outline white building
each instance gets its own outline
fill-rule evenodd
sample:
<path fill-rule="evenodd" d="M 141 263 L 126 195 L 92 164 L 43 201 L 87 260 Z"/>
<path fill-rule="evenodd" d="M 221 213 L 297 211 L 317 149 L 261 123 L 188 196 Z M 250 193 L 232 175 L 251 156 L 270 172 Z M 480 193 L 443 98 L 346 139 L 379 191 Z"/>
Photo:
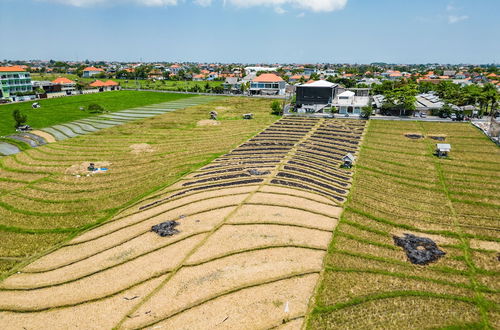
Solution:
<path fill-rule="evenodd" d="M 356 96 L 356 93 L 352 91 L 344 91 L 336 96 L 332 105 L 338 109 L 340 114 L 343 114 L 359 116 L 361 113 L 361 109 L 366 106 L 370 105 L 370 96 Z"/>
<path fill-rule="evenodd" d="M 275 74 L 270 73 L 266 73 L 256 77 L 253 79 L 250 85 L 250 93 L 256 95 L 256 94 L 263 95 L 285 95 L 286 86 L 286 82 L 280 77 Z"/>
<path fill-rule="evenodd" d="M 278 68 L 274 67 L 245 67 L 245 71 L 246 75 L 252 74 L 253 73 L 257 73 L 262 71 L 269 72 L 276 72 Z"/>
<path fill-rule="evenodd" d="M 88 67 L 83 70 L 83 77 L 85 78 L 89 78 L 95 75 L 97 75 L 104 72 L 104 70 L 100 68 L 92 67 Z"/>

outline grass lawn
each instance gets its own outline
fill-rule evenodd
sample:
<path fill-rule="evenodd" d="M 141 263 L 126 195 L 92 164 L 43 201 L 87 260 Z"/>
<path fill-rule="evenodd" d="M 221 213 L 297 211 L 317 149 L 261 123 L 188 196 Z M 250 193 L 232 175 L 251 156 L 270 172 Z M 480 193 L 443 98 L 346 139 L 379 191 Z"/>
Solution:
<path fill-rule="evenodd" d="M 270 114 L 270 101 L 239 98 L 222 98 L 217 101 L 106 129 L 90 134 L 27 150 L 18 154 L 0 158 L 0 274 L 33 257 L 38 253 L 67 240 L 84 230 L 112 218 L 118 212 L 144 197 L 168 186 L 184 175 L 208 163 L 218 156 L 227 152 L 262 130 L 278 118 Z M 107 162 L 110 170 L 106 173 L 87 177 L 76 177 L 69 169 L 88 162 Z M 198 122 L 208 118 L 208 113 L 217 108 L 221 124 L 216 126 L 197 126 Z M 135 153 L 134 146 L 143 146 L 149 144 L 149 152 Z M 255 120 L 243 120 L 242 115 L 249 112 L 255 113 Z"/>
<path fill-rule="evenodd" d="M 90 104 L 97 103 L 107 110 L 112 112 L 140 106 L 176 100 L 193 96 L 189 95 L 130 91 L 115 91 L 102 93 L 81 95 L 51 99 L 47 99 L 39 101 L 42 107 L 38 109 L 31 109 L 32 102 L 25 102 L 14 104 L 0 105 L 0 135 L 7 135 L 15 132 L 12 114 L 13 110 L 19 109 L 28 116 L 28 124 L 36 129 L 43 128 L 57 124 L 94 116 L 95 114 L 85 111 L 80 110 L 80 107 L 86 107 Z"/>
<path fill-rule="evenodd" d="M 166 80 L 160 81 L 138 80 L 137 82 L 134 80 L 110 79 L 119 83 L 122 88 L 130 88 L 134 89 L 138 88 L 143 89 L 147 89 L 171 91 L 184 91 L 198 85 L 203 91 L 208 82 L 208 84 L 211 88 L 222 85 L 223 81 L 172 81 Z M 66 77 L 72 80 L 78 80 L 82 82 L 89 83 L 95 81 L 95 78 L 81 78 L 73 74 L 43 74 L 31 73 L 32 80 L 49 80 L 51 81 L 59 77 Z M 106 78 L 101 78 L 105 81 L 109 79 Z"/>
<path fill-rule="evenodd" d="M 390 329 L 429 328 L 496 328 L 500 321 L 497 305 L 500 301 L 498 293 L 498 256 L 500 244 L 499 225 L 500 197 L 500 153 L 498 148 L 470 124 L 395 122 L 371 120 L 356 167 L 355 180 L 343 214 L 334 234 L 325 263 L 325 270 L 307 326 L 311 329 L 342 328 Z M 393 236 L 401 237 L 405 233 L 432 238 L 447 255 L 428 266 L 418 266 L 410 263 L 402 249 L 394 244 Z M 439 159 L 433 155 L 436 142 L 428 135 L 444 135 L 453 148 L 448 159 Z M 426 137 L 415 140 L 404 137 L 405 133 L 417 133 Z"/>

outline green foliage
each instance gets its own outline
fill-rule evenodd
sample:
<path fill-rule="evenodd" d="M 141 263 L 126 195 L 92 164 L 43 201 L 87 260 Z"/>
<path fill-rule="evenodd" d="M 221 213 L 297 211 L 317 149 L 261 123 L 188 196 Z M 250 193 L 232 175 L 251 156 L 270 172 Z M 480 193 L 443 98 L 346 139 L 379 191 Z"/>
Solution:
<path fill-rule="evenodd" d="M 15 109 L 12 113 L 12 114 L 15 124 L 14 128 L 16 128 L 22 125 L 26 124 L 27 120 L 27 115 L 22 113 L 19 109 Z"/>
<path fill-rule="evenodd" d="M 362 107 L 361 112 L 361 117 L 367 119 L 369 119 L 373 111 L 373 108 L 370 106 L 364 106 L 366 107 Z"/>
<path fill-rule="evenodd" d="M 38 101 L 42 108 L 32 109 L 30 102 L 0 105 L 0 135 L 7 135 L 15 132 L 14 121 L 12 115 L 13 110 L 18 109 L 29 115 L 30 126 L 37 128 L 43 128 L 62 123 L 89 117 L 95 115 L 85 111 L 81 111 L 80 107 L 87 109 L 88 105 L 93 103 L 97 103 L 110 112 L 152 104 L 182 99 L 191 96 L 187 95 L 164 93 L 148 92 L 126 91 L 115 91 L 102 93 L 78 95 L 51 99 L 43 99 Z"/>
<path fill-rule="evenodd" d="M 93 104 L 89 104 L 87 108 L 89 112 L 94 113 L 102 113 L 106 110 L 103 107 L 96 103 L 91 103 Z"/>
<path fill-rule="evenodd" d="M 271 113 L 274 115 L 281 115 L 282 113 L 281 101 L 275 100 L 271 103 L 270 108 L 271 106 Z"/>
<path fill-rule="evenodd" d="M 399 111 L 399 115 L 406 115 L 410 112 L 415 110 L 416 108 L 415 104 L 416 100 L 416 96 L 418 92 L 416 85 L 405 85 L 399 88 L 387 91 L 386 90 L 385 97 L 385 101 L 382 108 L 383 111 L 387 111 L 390 110 L 395 111 Z"/>

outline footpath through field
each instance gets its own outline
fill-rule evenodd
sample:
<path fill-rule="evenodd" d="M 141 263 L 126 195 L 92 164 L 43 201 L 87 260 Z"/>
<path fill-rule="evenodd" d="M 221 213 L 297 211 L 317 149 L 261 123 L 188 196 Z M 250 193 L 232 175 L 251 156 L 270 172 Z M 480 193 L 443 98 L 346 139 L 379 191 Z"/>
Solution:
<path fill-rule="evenodd" d="M 86 327 L 90 322 L 102 328 L 128 328 L 161 327 L 166 329 L 247 328 L 301 328 L 323 266 L 323 259 L 350 189 L 352 170 L 339 168 L 345 153 L 357 154 L 366 122 L 353 120 L 285 118 L 278 121 L 253 138 L 173 185 L 127 209 L 112 220 L 77 237 L 61 248 L 35 261 L 0 284 L 0 320 L 6 328 L 36 327 L 65 328 Z M 153 225 L 176 220 L 178 233 L 163 238 L 151 231 Z"/>
<path fill-rule="evenodd" d="M 148 118 L 189 107 L 207 103 L 216 100 L 217 96 L 201 96 L 193 97 L 133 108 L 74 121 L 49 127 L 26 133 L 18 133 L 6 137 L 8 138 L 22 142 L 32 147 L 36 147 L 49 143 L 63 140 L 81 135 L 93 133 L 102 129 L 125 124 L 135 120 Z M 5 142 L 0 142 L 0 155 L 9 155 L 18 153 L 21 151 L 19 147 L 11 143 Z"/>

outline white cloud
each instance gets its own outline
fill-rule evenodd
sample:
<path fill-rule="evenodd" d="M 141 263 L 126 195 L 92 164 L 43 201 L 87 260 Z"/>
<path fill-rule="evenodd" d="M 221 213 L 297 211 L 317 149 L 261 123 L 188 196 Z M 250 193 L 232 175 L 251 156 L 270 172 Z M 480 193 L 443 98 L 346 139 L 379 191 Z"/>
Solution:
<path fill-rule="evenodd" d="M 469 17 L 466 15 L 449 15 L 448 18 L 448 23 L 451 24 L 457 23 L 468 19 Z"/>
<path fill-rule="evenodd" d="M 276 13 L 282 15 L 280 14 L 285 14 L 287 11 L 281 7 L 277 6 L 279 7 L 275 7 L 274 9 Z"/>
<path fill-rule="evenodd" d="M 207 7 L 211 5 L 212 4 L 212 0 L 194 0 L 194 3 L 203 7 Z"/>
<path fill-rule="evenodd" d="M 300 18 L 302 18 L 306 15 L 304 14 L 306 13 L 302 12 L 300 13 L 295 17 Z"/>
<path fill-rule="evenodd" d="M 131 3 L 139 5 L 154 7 L 157 6 L 170 6 L 178 4 L 178 0 L 38 0 L 41 1 L 52 2 L 64 4 L 79 7 L 88 7 L 96 5 L 115 5 L 127 3 Z"/>
<path fill-rule="evenodd" d="M 329 12 L 343 9 L 346 5 L 348 0 L 226 0 L 223 2 L 239 7 L 245 8 L 257 6 L 266 6 L 281 7 L 286 5 L 290 5 L 296 8 L 313 11 L 314 12 Z"/>
<path fill-rule="evenodd" d="M 247 8 L 259 6 L 273 7 L 276 13 L 282 14 L 287 12 L 287 7 L 291 7 L 295 9 L 317 12 L 330 12 L 343 9 L 349 0 L 222 0 L 224 6 L 231 5 L 240 8 Z M 215 0 L 35 0 L 38 1 L 51 2 L 80 7 L 88 7 L 98 5 L 105 5 L 110 6 L 117 5 L 134 4 L 144 6 L 156 7 L 167 6 L 174 6 L 189 1 L 203 7 L 207 7 L 213 4 Z"/>

